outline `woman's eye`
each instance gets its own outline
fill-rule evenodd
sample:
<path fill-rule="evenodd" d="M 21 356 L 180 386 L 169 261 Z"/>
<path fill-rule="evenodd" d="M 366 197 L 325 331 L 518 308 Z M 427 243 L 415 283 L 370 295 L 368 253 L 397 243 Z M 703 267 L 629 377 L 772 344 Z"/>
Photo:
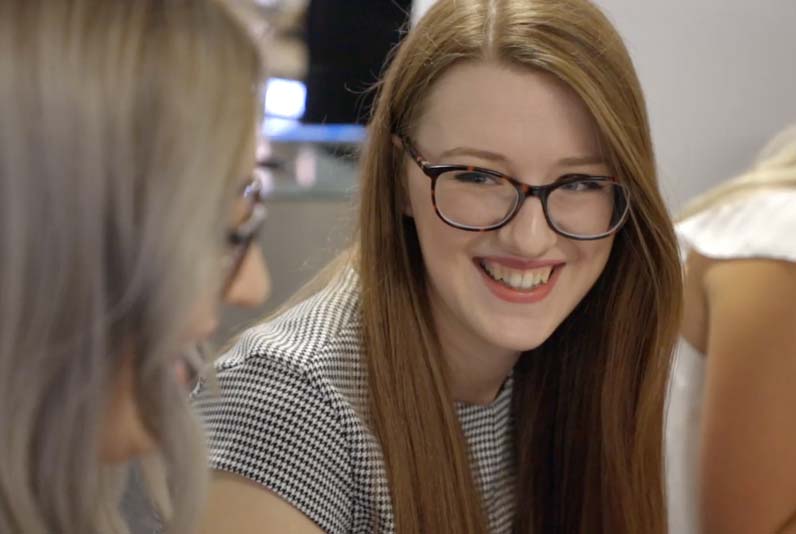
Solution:
<path fill-rule="evenodd" d="M 594 180 L 577 180 L 562 185 L 561 189 L 568 191 L 579 192 L 593 191 L 597 191 L 603 189 L 604 185 L 602 182 Z"/>
<path fill-rule="evenodd" d="M 461 172 L 456 174 L 455 175 L 455 179 L 459 182 L 467 184 L 484 185 L 490 185 L 498 183 L 498 179 L 485 173 L 475 172 Z"/>

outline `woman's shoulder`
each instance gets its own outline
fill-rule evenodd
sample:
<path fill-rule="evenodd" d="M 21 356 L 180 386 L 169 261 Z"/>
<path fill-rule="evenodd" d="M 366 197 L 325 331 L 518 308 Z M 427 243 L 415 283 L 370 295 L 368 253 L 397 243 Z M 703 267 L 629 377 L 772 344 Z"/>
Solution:
<path fill-rule="evenodd" d="M 779 188 L 761 190 L 734 198 L 681 221 L 676 227 L 684 255 L 693 249 L 704 257 L 712 259 L 744 259 L 748 258 L 775 259 L 796 262 L 796 188 Z"/>
<path fill-rule="evenodd" d="M 283 368 L 285 372 L 298 374 L 310 378 L 318 378 L 334 373 L 336 367 L 342 366 L 347 368 L 361 364 L 359 289 L 358 277 L 351 268 L 337 276 L 333 282 L 314 295 L 243 333 L 230 351 L 220 358 L 216 365 L 217 372 L 222 375 L 231 370 L 243 366 L 253 370 L 259 368 Z"/>
<path fill-rule="evenodd" d="M 205 384 L 194 396 L 194 403 L 207 431 L 210 466 L 215 469 L 239 475 L 265 487 L 312 519 L 326 532 L 348 532 L 355 485 L 353 477 L 355 465 L 350 452 L 351 443 L 364 431 L 359 412 L 366 398 L 360 351 L 358 281 L 354 272 L 345 272 L 323 290 L 272 319 L 247 331 L 217 364 L 216 389 Z"/>

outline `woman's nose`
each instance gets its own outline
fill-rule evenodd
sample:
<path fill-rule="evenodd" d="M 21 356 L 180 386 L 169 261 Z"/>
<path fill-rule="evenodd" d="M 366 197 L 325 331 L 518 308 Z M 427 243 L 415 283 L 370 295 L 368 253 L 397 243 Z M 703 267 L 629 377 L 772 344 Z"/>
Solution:
<path fill-rule="evenodd" d="M 557 235 L 550 227 L 544 213 L 541 201 L 537 198 L 528 196 L 513 219 L 506 225 L 498 230 L 500 238 L 512 252 L 527 258 L 535 258 L 542 257 L 557 242 Z"/>

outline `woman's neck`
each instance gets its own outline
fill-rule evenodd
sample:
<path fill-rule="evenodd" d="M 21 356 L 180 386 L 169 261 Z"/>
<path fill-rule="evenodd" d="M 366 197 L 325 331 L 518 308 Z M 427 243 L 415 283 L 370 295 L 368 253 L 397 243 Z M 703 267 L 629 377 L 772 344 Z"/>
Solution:
<path fill-rule="evenodd" d="M 459 320 L 447 309 L 443 308 L 444 304 L 434 304 L 432 298 L 432 312 L 443 357 L 447 366 L 450 389 L 454 400 L 470 404 L 485 405 L 493 402 L 511 371 L 522 353 L 497 347 L 480 337 Z"/>

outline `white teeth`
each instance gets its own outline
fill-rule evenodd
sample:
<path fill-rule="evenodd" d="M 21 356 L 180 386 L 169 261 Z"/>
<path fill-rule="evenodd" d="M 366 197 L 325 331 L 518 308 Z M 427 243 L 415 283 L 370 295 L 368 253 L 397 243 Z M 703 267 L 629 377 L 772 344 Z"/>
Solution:
<path fill-rule="evenodd" d="M 493 263 L 481 262 L 481 265 L 488 274 L 494 279 L 512 288 L 526 291 L 547 283 L 553 270 L 552 266 L 543 267 L 538 269 L 521 271 L 508 268 L 499 264 Z"/>
<path fill-rule="evenodd" d="M 522 280 L 520 284 L 517 284 L 523 289 L 529 289 L 538 284 L 537 277 L 534 273 L 530 272 L 525 272 L 522 277 Z"/>
<path fill-rule="evenodd" d="M 522 272 L 514 271 L 510 275 L 510 280 L 505 280 L 508 284 L 514 287 L 522 287 L 523 280 L 524 276 Z"/>
<path fill-rule="evenodd" d="M 533 273 L 532 276 L 532 280 L 531 287 L 533 287 L 541 284 L 541 275 L 538 273 Z"/>
<path fill-rule="evenodd" d="M 546 284 L 549 279 L 550 281 L 550 275 L 553 271 L 552 267 L 551 269 L 547 269 L 539 273 L 539 283 L 542 284 Z"/>

